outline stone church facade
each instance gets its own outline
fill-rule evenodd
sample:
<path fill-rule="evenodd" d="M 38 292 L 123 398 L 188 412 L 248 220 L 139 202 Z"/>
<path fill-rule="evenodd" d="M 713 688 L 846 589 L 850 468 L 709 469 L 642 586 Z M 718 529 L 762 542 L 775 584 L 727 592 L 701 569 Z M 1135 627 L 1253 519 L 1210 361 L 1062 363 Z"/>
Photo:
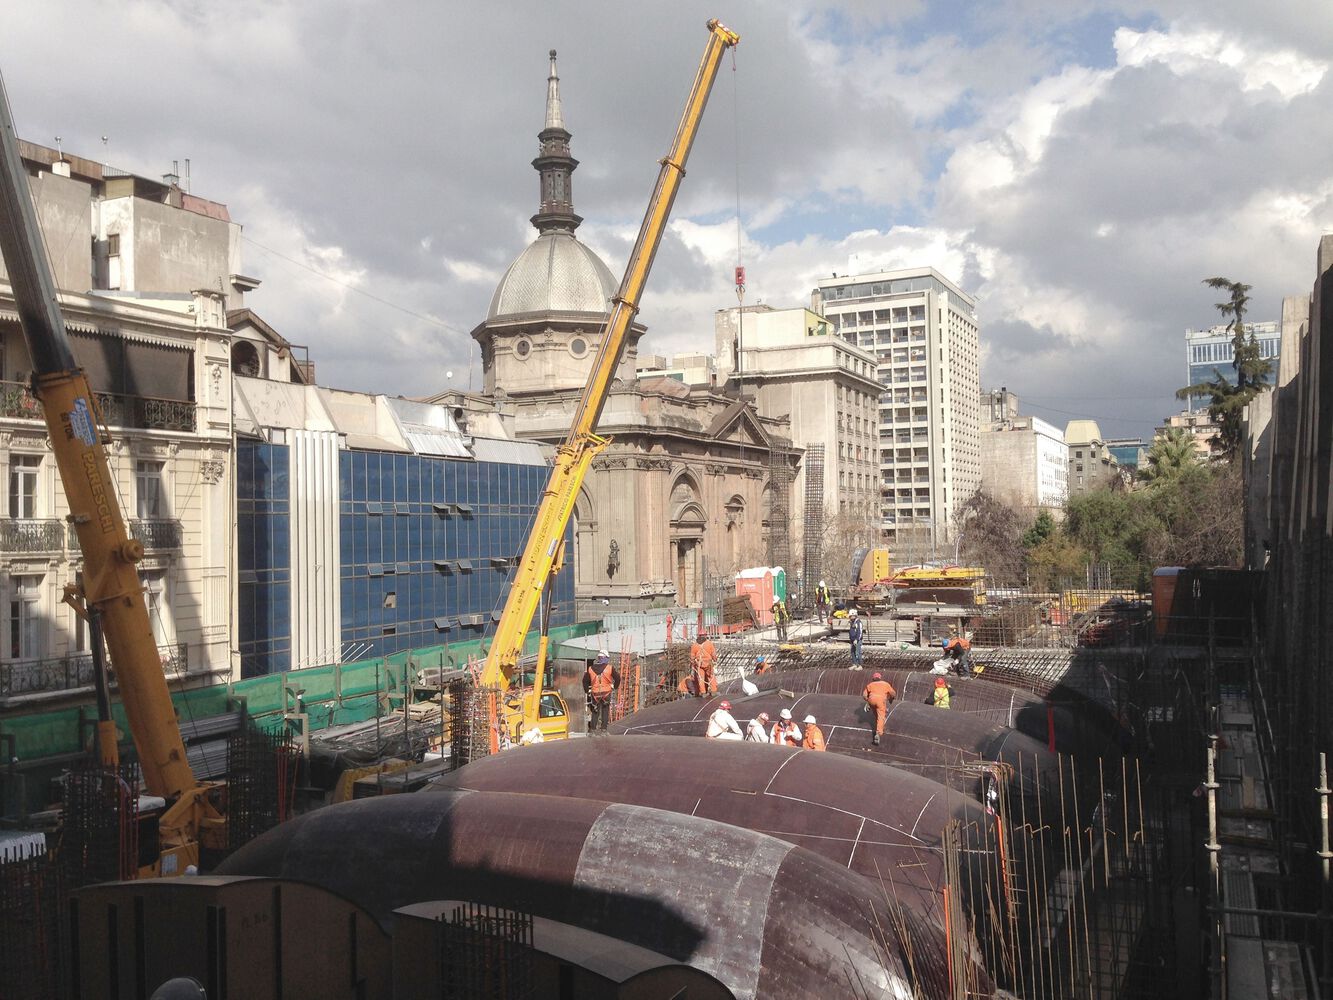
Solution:
<path fill-rule="evenodd" d="M 791 444 L 786 420 L 759 416 L 751 397 L 739 400 L 733 390 L 693 387 L 667 377 L 635 379 L 635 360 L 645 326 L 634 323 L 596 432 L 613 440 L 595 460 L 575 506 L 575 550 L 564 571 L 574 573 L 580 617 L 596 617 L 605 611 L 704 603 L 706 576 L 729 578 L 738 569 L 781 560 L 792 505 L 791 486 L 802 453 Z M 617 284 L 608 267 L 574 235 L 581 220 L 573 211 L 571 176 L 576 167 L 563 119 L 555 57 L 551 52 L 545 127 L 539 134 L 540 152 L 532 164 L 541 176 L 540 210 L 531 219 L 539 234 L 507 270 L 492 299 L 487 318 L 471 332 L 481 349 L 484 391 L 481 398 L 446 392 L 434 401 L 458 403 L 463 411 L 501 413 L 515 437 L 557 446 L 566 435 L 591 368 Z"/>

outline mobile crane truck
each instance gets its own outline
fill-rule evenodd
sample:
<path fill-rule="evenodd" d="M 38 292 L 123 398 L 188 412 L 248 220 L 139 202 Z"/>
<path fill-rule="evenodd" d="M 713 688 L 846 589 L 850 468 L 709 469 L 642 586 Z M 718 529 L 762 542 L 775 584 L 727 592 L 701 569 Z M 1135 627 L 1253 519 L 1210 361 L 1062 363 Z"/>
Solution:
<path fill-rule="evenodd" d="M 546 717 L 542 717 L 548 639 L 543 628 L 531 688 L 512 691 L 519 669 L 519 661 L 534 614 L 560 560 L 564 536 L 577 494 L 594 459 L 611 441 L 594 433 L 604 406 L 665 227 L 724 52 L 739 43 L 739 36 L 715 19 L 708 21 L 709 39 L 669 153 L 662 160 L 657 182 L 602 334 L 593 365 L 568 434 L 556 452 L 553 467 L 479 679 L 480 686 L 504 691 L 503 722 L 515 740 L 523 730 L 539 727 L 546 738 L 565 738 L 568 734 L 568 713 L 562 699 L 546 691 Z M 564 717 L 551 715 L 557 702 Z"/>
<path fill-rule="evenodd" d="M 103 766 L 118 765 L 118 748 L 102 654 L 104 638 L 147 791 L 168 803 L 158 819 L 159 854 L 139 871 L 140 876 L 179 874 L 199 862 L 200 846 L 226 847 L 225 783 L 198 781 L 190 766 L 154 638 L 137 566 L 144 554 L 143 545 L 128 534 L 102 437 L 103 420 L 86 375 L 75 361 L 40 234 L 4 85 L 0 78 L 0 245 L 32 365 L 32 394 L 39 400 L 84 561 L 81 585 L 66 587 L 66 601 L 89 621 L 98 694 L 97 752 Z"/>

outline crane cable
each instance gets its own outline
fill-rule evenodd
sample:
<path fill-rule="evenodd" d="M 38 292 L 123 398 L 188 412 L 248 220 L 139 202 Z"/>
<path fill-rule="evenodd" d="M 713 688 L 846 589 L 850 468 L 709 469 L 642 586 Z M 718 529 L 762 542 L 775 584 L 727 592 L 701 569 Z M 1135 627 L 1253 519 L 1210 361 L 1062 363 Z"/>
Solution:
<path fill-rule="evenodd" d="M 739 122 L 739 99 L 737 77 L 736 46 L 730 48 L 732 66 L 733 96 L 733 146 L 735 193 L 736 243 L 735 288 L 738 301 L 736 346 L 733 366 L 737 381 L 737 400 L 744 408 L 742 351 L 743 347 L 743 303 L 745 288 L 742 253 L 743 249 L 742 234 Z M 743 464 L 745 456 L 745 444 L 742 436 L 739 448 L 739 459 Z"/>

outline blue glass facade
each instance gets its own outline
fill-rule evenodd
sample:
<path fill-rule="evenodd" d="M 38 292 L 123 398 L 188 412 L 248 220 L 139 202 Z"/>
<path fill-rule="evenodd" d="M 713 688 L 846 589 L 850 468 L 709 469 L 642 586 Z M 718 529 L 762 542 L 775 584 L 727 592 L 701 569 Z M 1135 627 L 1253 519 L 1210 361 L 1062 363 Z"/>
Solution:
<path fill-rule="evenodd" d="M 341 642 L 344 656 L 359 659 L 489 636 L 507 595 L 509 583 L 549 474 L 547 466 L 476 462 L 372 451 L 342 451 L 339 468 Z M 243 677 L 290 669 L 291 560 L 287 446 L 238 440 L 238 529 L 241 553 L 239 634 Z M 573 623 L 574 573 L 557 576 L 551 625 Z"/>
<path fill-rule="evenodd" d="M 359 659 L 488 635 L 507 595 L 510 577 L 522 549 L 549 473 L 548 467 L 448 460 L 417 455 L 345 450 L 340 456 L 342 645 Z M 573 573 L 558 575 L 552 613 L 553 626 L 573 622 Z"/>
<path fill-rule="evenodd" d="M 291 665 L 291 612 L 289 458 L 287 446 L 240 438 L 236 442 L 237 479 L 238 585 L 238 631 L 242 678 L 289 670 Z"/>

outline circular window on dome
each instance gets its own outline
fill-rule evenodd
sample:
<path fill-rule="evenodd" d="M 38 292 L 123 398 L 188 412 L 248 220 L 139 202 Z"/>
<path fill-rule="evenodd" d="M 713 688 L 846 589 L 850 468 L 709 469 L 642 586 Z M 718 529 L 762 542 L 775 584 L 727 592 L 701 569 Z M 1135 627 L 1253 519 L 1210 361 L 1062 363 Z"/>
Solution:
<path fill-rule="evenodd" d="M 588 350 L 588 343 L 583 337 L 576 337 L 570 342 L 569 349 L 573 357 L 580 358 L 587 354 Z"/>
<path fill-rule="evenodd" d="M 527 358 L 531 352 L 532 346 L 530 341 L 526 339 L 521 339 L 515 344 L 514 351 L 515 355 L 521 359 Z"/>

